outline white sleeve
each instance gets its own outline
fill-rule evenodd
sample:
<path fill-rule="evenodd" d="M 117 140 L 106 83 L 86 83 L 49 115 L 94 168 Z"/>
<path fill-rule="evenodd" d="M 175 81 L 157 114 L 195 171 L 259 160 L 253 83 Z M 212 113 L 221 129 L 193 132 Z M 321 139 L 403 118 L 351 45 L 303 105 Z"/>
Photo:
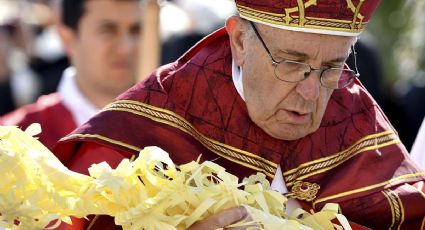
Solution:
<path fill-rule="evenodd" d="M 423 168 L 425 169 L 425 118 L 420 128 L 417 136 L 413 145 L 410 153 L 412 158 Z"/>

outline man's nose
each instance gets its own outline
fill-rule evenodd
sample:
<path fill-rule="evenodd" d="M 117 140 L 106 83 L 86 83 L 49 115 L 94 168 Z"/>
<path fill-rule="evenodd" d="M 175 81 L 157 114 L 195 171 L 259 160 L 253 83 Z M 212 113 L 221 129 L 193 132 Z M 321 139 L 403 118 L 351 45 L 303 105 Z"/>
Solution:
<path fill-rule="evenodd" d="M 320 91 L 321 84 L 320 81 L 320 77 L 321 71 L 314 71 L 310 72 L 307 78 L 302 81 L 297 83 L 296 89 L 297 93 L 301 95 L 305 100 L 314 101 L 318 99 Z"/>
<path fill-rule="evenodd" d="M 121 54 L 126 54 L 126 55 L 137 50 L 136 47 L 137 43 L 137 39 L 135 39 L 130 35 L 123 35 L 120 40 L 118 45 L 118 49 Z"/>

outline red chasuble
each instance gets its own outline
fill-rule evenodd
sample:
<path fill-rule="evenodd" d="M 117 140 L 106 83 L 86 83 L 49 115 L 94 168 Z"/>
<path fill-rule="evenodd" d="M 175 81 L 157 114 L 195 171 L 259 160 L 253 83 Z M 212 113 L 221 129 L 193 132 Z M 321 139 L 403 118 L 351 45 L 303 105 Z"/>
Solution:
<path fill-rule="evenodd" d="M 38 99 L 36 103 L 24 106 L 2 117 L 0 123 L 4 125 L 15 125 L 25 130 L 30 125 L 34 123 L 40 123 L 43 132 L 38 136 L 40 141 L 48 148 L 52 150 L 58 140 L 73 131 L 77 126 L 69 110 L 65 107 L 59 94 L 57 93 L 53 93 L 48 95 L 42 96 Z"/>
<path fill-rule="evenodd" d="M 54 152 L 72 169 L 86 174 L 90 164 L 105 161 L 116 166 L 122 158 L 131 157 L 146 146 L 159 146 L 169 153 L 175 163 L 180 164 L 195 160 L 202 154 L 201 160 L 213 160 L 241 178 L 259 172 L 265 173 L 270 180 L 274 177 L 276 168 L 281 165 L 285 182 L 293 197 L 319 211 L 327 202 L 339 203 L 345 216 L 351 221 L 376 229 L 398 228 L 407 229 L 420 229 L 424 224 L 425 207 L 424 184 L 425 174 L 412 162 L 394 130 L 377 104 L 357 81 L 347 88 L 334 91 L 320 127 L 316 132 L 296 141 L 284 141 L 272 138 L 252 122 L 248 115 L 246 105 L 237 92 L 232 81 L 231 70 L 232 59 L 227 32 L 222 28 L 199 43 L 174 63 L 160 68 L 146 80 L 133 87 L 108 106 L 99 114 L 70 135 L 60 141 Z"/>

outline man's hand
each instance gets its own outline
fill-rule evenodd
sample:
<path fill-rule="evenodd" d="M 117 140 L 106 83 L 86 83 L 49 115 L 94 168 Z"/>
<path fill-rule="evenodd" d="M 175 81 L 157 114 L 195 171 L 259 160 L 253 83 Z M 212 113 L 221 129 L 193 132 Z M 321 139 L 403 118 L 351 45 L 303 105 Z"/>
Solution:
<path fill-rule="evenodd" d="M 223 228 L 230 225 L 238 222 L 245 219 L 251 219 L 247 211 L 244 206 L 241 206 L 237 207 L 224 210 L 220 212 L 201 221 L 199 221 L 195 223 L 191 226 L 190 225 L 189 230 L 211 230 Z M 234 230 L 237 229 L 241 229 L 239 228 L 230 228 Z M 252 227 L 254 226 L 250 226 L 248 227 Z M 244 229 L 246 228 L 241 228 Z"/>

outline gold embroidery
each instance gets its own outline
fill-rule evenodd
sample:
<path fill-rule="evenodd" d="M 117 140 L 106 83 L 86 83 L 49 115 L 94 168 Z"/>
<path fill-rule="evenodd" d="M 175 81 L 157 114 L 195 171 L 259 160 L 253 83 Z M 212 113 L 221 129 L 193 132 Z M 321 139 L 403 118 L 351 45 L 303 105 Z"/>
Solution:
<path fill-rule="evenodd" d="M 355 9 L 353 12 L 354 13 L 353 20 L 352 25 L 351 23 L 351 28 L 354 29 L 355 29 L 355 27 L 357 19 L 358 18 L 359 18 L 361 23 L 364 17 L 359 13 L 361 7 L 365 0 L 360 0 L 358 6 L 356 7 L 355 8 L 354 7 L 354 5 L 351 0 L 347 0 L 347 3 L 350 2 L 352 6 L 353 8 L 352 9 L 351 7 L 352 11 L 353 9 L 354 8 Z"/>
<path fill-rule="evenodd" d="M 119 141 L 103 136 L 95 134 L 72 134 L 70 135 L 65 137 L 61 139 L 61 141 L 70 139 L 75 138 L 88 138 L 99 139 L 104 141 L 110 143 L 124 147 L 138 152 L 142 149 L 141 148 L 131 145 L 127 144 L 123 142 Z"/>
<path fill-rule="evenodd" d="M 292 187 L 290 193 L 286 193 L 285 196 L 298 199 L 300 200 L 304 200 L 309 202 L 315 199 L 320 187 L 318 184 L 314 183 L 304 182 L 300 181 L 296 181 Z"/>
<path fill-rule="evenodd" d="M 394 225 L 395 221 L 396 218 L 394 205 L 391 198 L 390 197 L 387 190 L 383 191 L 382 190 L 383 195 L 387 198 L 390 208 L 392 220 L 391 225 L 389 229 L 392 229 Z"/>
<path fill-rule="evenodd" d="M 360 0 L 358 5 L 357 7 L 353 4 L 352 0 L 346 0 L 348 8 L 354 13 L 354 16 L 353 21 L 355 21 L 358 17 L 358 19 L 363 20 L 364 18 L 364 16 L 359 13 L 360 9 L 360 8 L 364 2 L 364 0 Z"/>
<path fill-rule="evenodd" d="M 271 189 L 271 187 L 270 183 L 266 178 L 264 174 L 258 173 L 253 175 L 252 175 L 247 178 L 245 178 L 243 179 L 243 183 L 252 184 L 257 184 L 257 183 L 261 184 L 264 189 Z"/>
<path fill-rule="evenodd" d="M 120 111 L 127 112 L 145 117 L 160 123 L 167 124 L 179 129 L 195 138 L 204 146 L 218 155 L 234 162 L 256 170 L 264 173 L 273 179 L 277 164 L 274 163 L 266 159 L 245 151 L 229 146 L 207 137 L 198 132 L 190 123 L 180 116 L 170 111 L 135 101 L 125 100 L 121 100 L 113 103 L 104 108 L 103 111 Z"/>
<path fill-rule="evenodd" d="M 340 152 L 327 157 L 322 158 L 309 162 L 300 165 L 296 168 L 283 173 L 283 175 L 288 186 L 291 186 L 295 180 L 302 180 L 314 175 L 324 172 L 336 167 L 341 164 L 361 153 L 369 150 L 378 149 L 390 145 L 395 144 L 400 142 L 396 135 L 391 131 L 386 131 L 381 133 L 368 136 L 361 139 L 354 144 L 348 148 Z"/>
<path fill-rule="evenodd" d="M 333 155 L 322 158 L 312 161 L 304 163 L 298 166 L 298 167 L 291 170 L 289 170 L 282 174 L 285 176 L 299 170 L 299 168 L 304 167 L 322 162 L 335 158 L 338 154 L 340 154 L 345 151 L 348 151 L 346 150 L 345 150 L 341 152 Z M 392 131 L 384 131 L 384 132 L 376 134 L 374 134 L 364 137 L 359 140 L 352 146 L 347 149 L 349 149 L 367 140 L 374 138 L 376 138 L 393 133 Z"/>
<path fill-rule="evenodd" d="M 421 177 L 425 176 L 425 172 L 419 172 L 417 173 L 411 174 L 407 174 L 397 177 L 391 179 L 380 183 L 360 188 L 344 192 L 329 196 L 318 199 L 313 203 L 313 209 L 319 203 L 325 202 L 329 200 L 340 198 L 346 196 L 347 196 L 358 193 L 363 192 L 381 187 L 385 186 L 386 185 L 391 184 L 395 182 L 400 180 L 409 179 L 417 177 Z"/>
<path fill-rule="evenodd" d="M 383 191 L 382 192 L 387 199 L 389 203 L 391 209 L 392 217 L 392 223 L 389 229 L 400 229 L 401 226 L 404 220 L 404 210 L 403 205 L 399 197 L 395 192 L 388 189 Z"/>
<path fill-rule="evenodd" d="M 309 17 L 305 15 L 305 9 L 313 5 L 316 5 L 316 0 L 310 0 L 305 3 L 301 0 L 297 0 L 298 6 L 292 8 L 282 9 L 286 12 L 278 13 L 272 13 L 253 9 L 249 7 L 238 5 L 237 6 L 240 15 L 268 23 L 276 25 L 293 27 L 300 28 L 306 28 L 323 30 L 340 31 L 352 33 L 359 33 L 365 28 L 368 23 L 363 21 L 364 16 L 359 13 L 356 14 L 356 8 L 360 9 L 361 3 L 356 7 L 352 4 L 351 0 L 347 0 L 347 3 L 351 2 L 349 8 L 353 11 L 354 17 L 360 19 L 360 21 L 354 20 L 345 20 L 325 18 Z M 291 13 L 297 12 L 299 10 L 299 16 L 291 16 Z"/>
<path fill-rule="evenodd" d="M 283 9 L 285 10 L 285 21 L 287 25 L 292 21 L 291 13 L 299 12 L 299 22 L 298 24 L 303 27 L 306 21 L 305 16 L 305 9 L 311 6 L 311 5 L 315 5 L 317 4 L 317 0 L 310 0 L 305 3 L 304 4 L 303 0 L 297 0 L 297 2 L 298 6 L 296 7 Z"/>

